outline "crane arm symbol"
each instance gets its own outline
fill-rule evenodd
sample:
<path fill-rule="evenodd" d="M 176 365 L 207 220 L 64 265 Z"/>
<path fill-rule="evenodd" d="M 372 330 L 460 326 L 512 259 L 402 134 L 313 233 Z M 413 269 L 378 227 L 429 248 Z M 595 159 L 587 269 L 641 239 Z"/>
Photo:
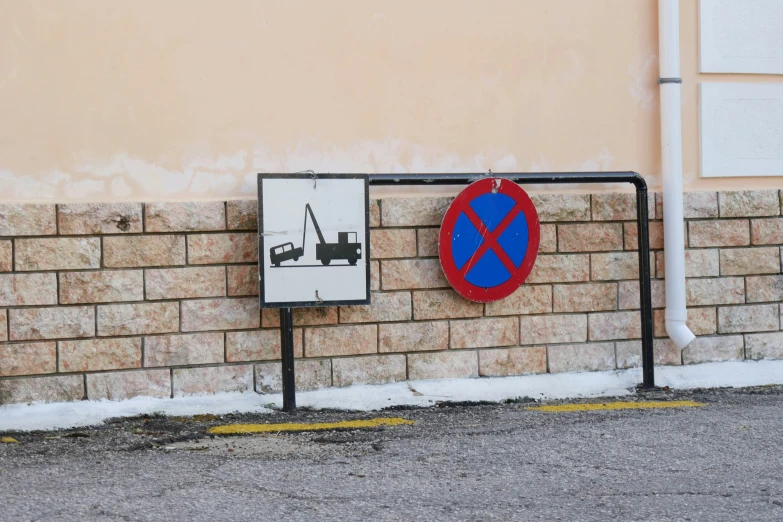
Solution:
<path fill-rule="evenodd" d="M 316 232 L 318 236 L 319 242 L 322 244 L 326 243 L 325 239 L 323 235 L 309 203 L 306 205 L 304 218 L 303 233 L 302 249 L 303 253 L 306 245 L 305 238 L 306 240 L 307 222 L 308 212 Z"/>

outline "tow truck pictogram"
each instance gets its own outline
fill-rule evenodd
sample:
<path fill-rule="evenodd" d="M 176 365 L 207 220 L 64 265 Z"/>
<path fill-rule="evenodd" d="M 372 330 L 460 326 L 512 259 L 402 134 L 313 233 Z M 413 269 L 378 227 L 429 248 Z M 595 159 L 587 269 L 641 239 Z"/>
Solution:
<path fill-rule="evenodd" d="M 293 243 L 289 242 L 270 248 L 270 261 L 276 267 L 280 267 L 281 263 L 289 260 L 298 261 L 304 254 L 308 212 L 320 242 L 316 246 L 316 258 L 326 267 L 332 260 L 347 260 L 350 265 L 354 266 L 361 257 L 361 245 L 358 241 L 358 232 L 338 232 L 338 243 L 327 243 L 323 235 L 310 205 L 306 203 L 304 221 L 302 247 L 294 247 Z"/>

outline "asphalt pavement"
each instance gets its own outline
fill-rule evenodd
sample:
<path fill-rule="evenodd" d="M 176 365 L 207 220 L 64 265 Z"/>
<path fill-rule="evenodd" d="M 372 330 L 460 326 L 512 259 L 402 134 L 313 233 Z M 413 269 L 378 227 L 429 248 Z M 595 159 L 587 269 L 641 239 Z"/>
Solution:
<path fill-rule="evenodd" d="M 0 520 L 90 521 L 351 520 L 783 520 L 783 393 L 779 386 L 741 390 L 705 390 L 630 398 L 698 401 L 703 407 L 551 413 L 527 409 L 539 403 L 465 405 L 443 404 L 429 409 L 404 409 L 367 413 L 303 411 L 295 414 L 206 416 L 191 418 L 144 417 L 115 420 L 98 427 L 47 433 L 1 433 L 21 443 L 0 443 Z M 327 422 L 378 417 L 401 417 L 415 424 L 373 428 L 217 437 L 206 432 L 209 427 L 231 423 Z"/>

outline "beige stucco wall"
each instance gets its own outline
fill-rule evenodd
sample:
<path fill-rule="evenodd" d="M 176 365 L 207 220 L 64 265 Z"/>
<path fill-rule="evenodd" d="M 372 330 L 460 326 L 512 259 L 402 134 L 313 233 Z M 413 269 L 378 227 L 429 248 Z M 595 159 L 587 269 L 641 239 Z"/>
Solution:
<path fill-rule="evenodd" d="M 655 0 L 448 0 L 214 1 L 0 0 L 0 200 L 130 200 L 227 198 L 253 195 L 256 171 L 405 172 L 597 170 L 638 170 L 658 188 L 659 155 L 657 85 L 657 9 Z M 682 0 L 685 172 L 687 189 L 774 186 L 781 178 L 698 180 L 697 84 L 697 22 L 697 0 Z M 731 80 L 758 81 L 754 76 L 731 76 Z M 764 77 L 763 81 L 783 81 L 782 77 Z"/>

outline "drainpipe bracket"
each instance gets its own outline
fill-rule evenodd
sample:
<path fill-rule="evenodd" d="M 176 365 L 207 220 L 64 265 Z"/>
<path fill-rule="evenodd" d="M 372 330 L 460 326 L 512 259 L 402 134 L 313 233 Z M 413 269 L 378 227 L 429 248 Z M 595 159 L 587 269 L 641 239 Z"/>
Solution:
<path fill-rule="evenodd" d="M 687 321 L 687 309 L 682 309 L 670 307 L 665 308 L 665 321 L 678 321 L 683 323 Z"/>
<path fill-rule="evenodd" d="M 658 78 L 657 82 L 659 85 L 672 83 L 675 84 L 682 84 L 682 79 L 680 78 Z"/>

